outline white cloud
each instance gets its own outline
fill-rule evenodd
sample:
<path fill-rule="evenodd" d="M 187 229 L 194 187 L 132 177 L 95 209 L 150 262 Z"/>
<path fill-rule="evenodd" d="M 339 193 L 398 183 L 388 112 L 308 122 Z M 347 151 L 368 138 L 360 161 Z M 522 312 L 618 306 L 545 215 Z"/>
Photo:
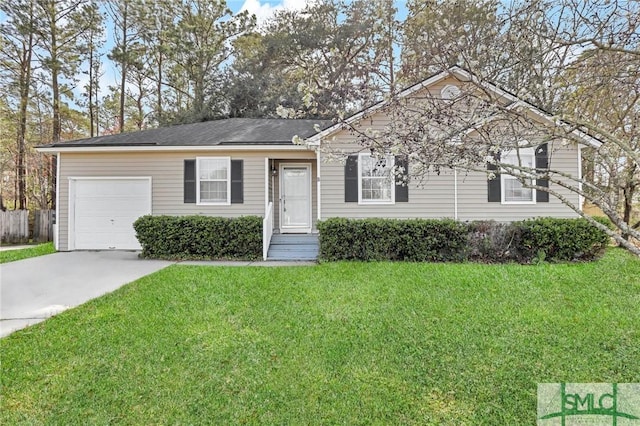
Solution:
<path fill-rule="evenodd" d="M 245 10 L 252 14 L 256 15 L 258 25 L 262 24 L 276 13 L 277 11 L 286 9 L 289 10 L 302 10 L 307 4 L 312 3 L 313 0 L 281 0 L 280 2 L 272 4 L 266 0 L 263 4 L 263 0 L 246 0 L 240 9 L 240 13 Z"/>

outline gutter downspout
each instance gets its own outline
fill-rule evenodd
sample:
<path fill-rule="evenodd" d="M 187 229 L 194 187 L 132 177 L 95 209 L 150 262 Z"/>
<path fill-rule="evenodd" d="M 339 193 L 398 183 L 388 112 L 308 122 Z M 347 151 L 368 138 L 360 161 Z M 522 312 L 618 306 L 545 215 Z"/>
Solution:
<path fill-rule="evenodd" d="M 581 181 L 583 177 L 582 168 L 582 150 L 584 146 L 580 144 L 578 144 L 578 156 L 577 160 L 578 172 L 578 179 L 580 180 L 578 183 L 578 188 L 582 193 L 583 185 Z M 579 205 L 579 210 L 583 212 L 583 206 L 585 201 L 584 197 L 580 194 L 578 197 Z"/>
<path fill-rule="evenodd" d="M 264 183 L 264 217 L 266 217 L 268 211 L 269 195 L 270 170 L 269 167 L 269 158 L 265 156 L 264 171 L 264 178 L 265 176 Z"/>
<path fill-rule="evenodd" d="M 61 183 L 60 177 L 61 171 L 61 152 L 58 152 L 56 162 L 56 199 L 55 218 L 55 222 L 53 226 L 54 247 L 57 252 L 59 249 L 59 243 L 60 239 L 59 232 L 59 225 L 58 225 L 60 218 L 60 202 L 59 202 Z"/>
<path fill-rule="evenodd" d="M 320 221 L 322 217 L 321 212 L 321 166 L 321 160 L 319 146 L 316 152 L 316 159 L 317 165 L 316 163 L 317 179 L 317 220 Z"/>
<path fill-rule="evenodd" d="M 458 168 L 454 167 L 454 220 L 458 220 L 458 176 L 457 169 Z"/>

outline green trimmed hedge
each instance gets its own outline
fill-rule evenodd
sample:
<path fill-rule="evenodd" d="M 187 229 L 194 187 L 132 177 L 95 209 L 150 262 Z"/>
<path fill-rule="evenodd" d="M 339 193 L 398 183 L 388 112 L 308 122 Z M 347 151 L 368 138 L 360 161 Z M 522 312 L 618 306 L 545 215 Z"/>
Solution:
<path fill-rule="evenodd" d="M 601 256 L 609 242 L 609 238 L 605 233 L 594 226 L 585 219 L 568 219 L 541 218 L 514 223 L 517 245 L 521 256 L 526 262 L 533 259 L 540 260 L 548 259 L 554 261 L 581 260 L 591 260 Z"/>
<path fill-rule="evenodd" d="M 134 228 L 142 248 L 141 256 L 149 258 L 182 259 L 256 259 L 262 257 L 262 218 L 255 216 L 246 216 L 235 218 L 227 218 L 204 216 L 157 216 L 145 215 L 135 221 Z"/>
<path fill-rule="evenodd" d="M 411 219 L 405 220 L 383 219 L 357 219 L 332 218 L 318 223 L 320 234 L 320 259 L 326 261 L 348 260 L 437 261 L 477 261 L 487 263 L 517 261 L 523 263 L 532 263 L 545 260 L 558 261 L 594 260 L 602 255 L 609 241 L 608 236 L 584 219 L 566 219 L 540 218 L 504 224 L 492 221 L 460 222 L 448 219 Z"/>
<path fill-rule="evenodd" d="M 369 219 L 357 220 L 341 218 L 332 218 L 318 223 L 320 235 L 320 259 L 325 260 L 393 260 L 416 261 L 464 261 L 464 249 L 467 243 L 468 228 L 465 224 L 448 219 L 438 220 L 417 219 L 403 220 L 381 219 Z"/>

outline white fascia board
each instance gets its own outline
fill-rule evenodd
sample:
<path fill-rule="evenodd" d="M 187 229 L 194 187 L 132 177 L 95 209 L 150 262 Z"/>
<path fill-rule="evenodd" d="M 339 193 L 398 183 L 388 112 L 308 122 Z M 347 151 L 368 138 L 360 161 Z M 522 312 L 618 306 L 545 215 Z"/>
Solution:
<path fill-rule="evenodd" d="M 588 146 L 598 149 L 602 144 L 602 142 L 575 128 L 572 132 L 569 132 L 584 142 L 583 144 L 577 143 L 580 145 Z M 485 119 L 473 126 L 463 131 L 461 134 L 466 136 L 476 131 L 497 118 L 496 116 L 492 116 Z M 562 125 L 557 124 L 553 119 L 546 114 L 534 108 L 529 108 L 531 112 L 537 115 L 541 119 L 554 126 L 562 127 Z M 528 107 L 525 103 L 524 107 Z"/>
<path fill-rule="evenodd" d="M 213 146 L 102 146 L 46 147 L 36 147 L 36 152 L 49 153 L 84 153 L 93 152 L 97 153 L 110 152 L 180 152 L 191 151 L 195 152 L 208 151 L 307 151 L 311 150 L 304 145 L 215 145 Z"/>
<path fill-rule="evenodd" d="M 570 126 L 567 123 L 559 122 L 560 120 L 528 103 L 520 100 L 508 106 L 507 109 L 514 109 L 520 106 L 526 108 L 531 112 L 549 124 L 561 128 L 566 128 Z M 587 145 L 597 149 L 602 146 L 603 142 L 577 129 L 573 129 L 570 133 L 581 140 Z"/>

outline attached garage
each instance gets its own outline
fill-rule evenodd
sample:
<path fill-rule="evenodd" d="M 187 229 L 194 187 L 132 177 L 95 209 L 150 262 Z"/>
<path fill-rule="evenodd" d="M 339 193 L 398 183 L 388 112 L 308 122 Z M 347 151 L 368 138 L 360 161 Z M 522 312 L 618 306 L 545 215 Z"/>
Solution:
<path fill-rule="evenodd" d="M 151 213 L 151 177 L 75 177 L 69 179 L 69 250 L 102 250 L 107 249 L 136 250 L 141 248 L 136 238 L 132 223 L 139 217 Z"/>

